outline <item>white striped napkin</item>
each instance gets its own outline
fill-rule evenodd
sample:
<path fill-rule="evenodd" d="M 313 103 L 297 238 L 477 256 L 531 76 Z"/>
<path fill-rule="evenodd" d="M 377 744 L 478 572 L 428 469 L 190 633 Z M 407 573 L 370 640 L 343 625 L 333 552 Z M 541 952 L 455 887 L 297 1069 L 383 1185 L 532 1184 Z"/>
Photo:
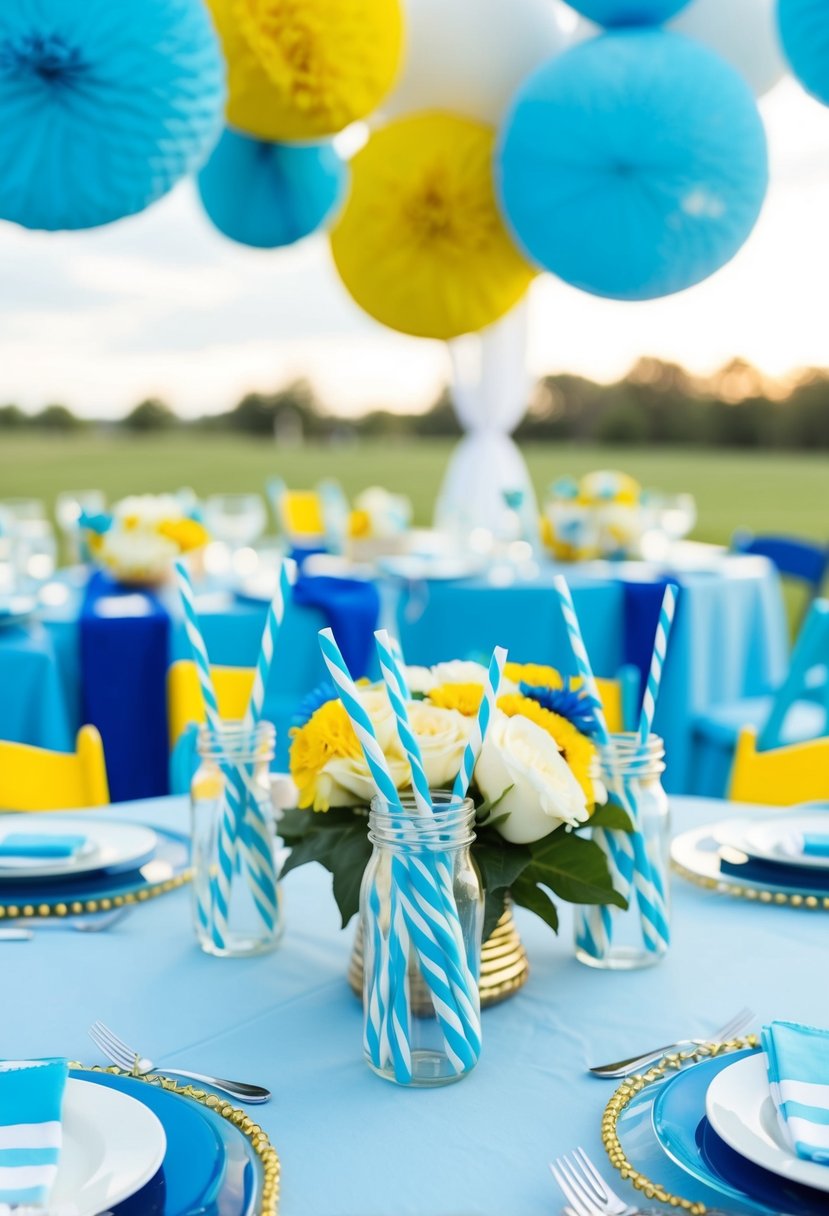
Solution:
<path fill-rule="evenodd" d="M 45 1208 L 56 1176 L 62 1139 L 61 1108 L 68 1071 L 67 1061 L 58 1059 L 0 1062 L 0 1210 L 32 1209 Z"/>
<path fill-rule="evenodd" d="M 774 1022 L 762 1030 L 762 1044 L 766 1053 L 771 1094 L 785 1139 L 799 1157 L 829 1165 L 829 1031 L 786 1022 Z"/>

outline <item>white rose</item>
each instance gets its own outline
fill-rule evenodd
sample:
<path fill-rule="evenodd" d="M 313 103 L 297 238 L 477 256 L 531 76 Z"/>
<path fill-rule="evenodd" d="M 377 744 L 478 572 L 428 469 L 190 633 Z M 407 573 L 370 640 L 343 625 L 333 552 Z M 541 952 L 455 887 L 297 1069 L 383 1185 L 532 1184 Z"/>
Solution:
<path fill-rule="evenodd" d="M 429 668 L 421 666 L 406 666 L 405 671 L 406 681 L 411 692 L 423 695 L 427 694 L 437 686 L 437 681 Z"/>
<path fill-rule="evenodd" d="M 589 814 L 584 793 L 550 734 L 538 725 L 519 715 L 510 718 L 497 711 L 490 724 L 475 771 L 475 777 L 479 790 L 488 801 L 500 800 L 494 814 L 508 816 L 497 829 L 506 840 L 515 843 L 530 843 L 545 836 L 563 823 L 574 825 L 587 821 Z"/>
<path fill-rule="evenodd" d="M 117 520 L 133 517 L 138 519 L 142 526 L 153 527 L 166 520 L 175 520 L 183 518 L 184 514 L 180 503 L 174 495 L 135 495 L 124 498 L 113 507 L 113 515 Z"/>
<path fill-rule="evenodd" d="M 362 805 L 368 806 L 378 792 L 364 759 L 360 758 L 341 757 L 330 760 L 318 774 L 315 800 L 319 805 L 332 807 Z M 386 756 L 393 779 L 399 788 L 410 782 L 410 771 L 407 761 L 401 756 Z"/>
<path fill-rule="evenodd" d="M 436 685 L 451 684 L 477 684 L 485 687 L 488 677 L 488 669 L 483 665 L 474 661 L 452 660 L 436 664 L 432 669 L 432 675 Z"/>
<path fill-rule="evenodd" d="M 412 512 L 411 502 L 404 496 L 391 493 L 382 487 L 374 486 L 362 491 L 354 501 L 355 508 L 366 513 L 370 521 L 371 536 L 379 538 L 385 538 L 396 536 L 405 531 L 411 522 Z"/>
<path fill-rule="evenodd" d="M 359 698 L 370 717 L 379 745 L 384 752 L 397 747 L 397 728 L 393 710 L 384 684 L 360 685 L 357 690 Z"/>
<path fill-rule="evenodd" d="M 462 756 L 468 740 L 473 721 L 455 710 L 440 708 L 425 702 L 413 702 L 408 707 L 410 723 L 419 744 L 428 781 L 432 789 L 446 788 L 453 784 L 461 765 Z"/>

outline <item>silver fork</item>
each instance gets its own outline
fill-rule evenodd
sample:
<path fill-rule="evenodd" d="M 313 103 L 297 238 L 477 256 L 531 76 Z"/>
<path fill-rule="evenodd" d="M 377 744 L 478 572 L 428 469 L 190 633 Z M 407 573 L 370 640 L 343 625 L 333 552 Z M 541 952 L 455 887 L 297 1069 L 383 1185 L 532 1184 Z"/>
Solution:
<path fill-rule="evenodd" d="M 726 1041 L 736 1037 L 756 1019 L 752 1010 L 744 1008 L 720 1028 L 705 1039 L 683 1039 L 628 1059 L 589 1068 L 591 1073 L 602 1078 L 619 1078 L 627 1076 L 658 1060 L 667 1053 L 695 1046 L 711 1041 Z"/>
<path fill-rule="evenodd" d="M 598 1171 L 585 1151 L 580 1146 L 571 1155 L 560 1157 L 549 1167 L 568 1204 L 564 1209 L 568 1216 L 663 1216 L 664 1209 L 645 1209 L 627 1204 L 609 1185 Z M 709 1216 L 725 1216 L 715 1209 L 707 1208 Z"/>
<path fill-rule="evenodd" d="M 16 918 L 0 930 L 0 941 L 30 941 L 40 930 L 71 931 L 86 933 L 97 933 L 108 929 L 129 913 L 130 908 L 123 907 L 106 912 L 98 913 L 88 916 L 76 916 L 45 918 Z"/>
<path fill-rule="evenodd" d="M 161 1072 L 165 1076 L 181 1077 L 201 1082 L 245 1103 L 265 1103 L 272 1097 L 271 1092 L 263 1087 L 184 1070 L 166 1068 L 160 1069 L 149 1059 L 140 1055 L 121 1040 L 102 1021 L 95 1021 L 89 1029 L 90 1037 L 103 1054 L 121 1069 L 141 1075 Z"/>

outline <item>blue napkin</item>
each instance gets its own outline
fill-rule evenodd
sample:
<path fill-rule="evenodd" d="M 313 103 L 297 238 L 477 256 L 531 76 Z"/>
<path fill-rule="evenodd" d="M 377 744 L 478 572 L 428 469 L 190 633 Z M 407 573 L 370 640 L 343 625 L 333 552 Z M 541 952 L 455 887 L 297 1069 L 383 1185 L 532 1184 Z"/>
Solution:
<path fill-rule="evenodd" d="M 66 1060 L 51 1059 L 36 1061 L 0 1061 L 0 1203 L 15 1206 L 45 1207 L 56 1176 L 62 1140 L 61 1108 L 68 1071 Z"/>
<path fill-rule="evenodd" d="M 80 835 L 44 835 L 20 833 L 11 833 L 0 839 L 0 857 L 19 858 L 53 858 L 57 859 L 74 857 L 87 843 L 87 837 Z"/>
<path fill-rule="evenodd" d="M 326 617 L 345 661 L 353 677 L 358 678 L 369 673 L 374 655 L 374 632 L 378 626 L 380 610 L 380 597 L 376 586 L 370 581 L 326 576 L 309 576 L 301 573 L 293 588 L 293 598 L 295 603 L 320 609 Z"/>
<path fill-rule="evenodd" d="M 720 873 L 725 876 L 735 876 L 746 882 L 754 882 L 778 886 L 782 888 L 789 887 L 801 892 L 805 888 L 809 891 L 829 891 L 829 869 L 815 867 L 805 871 L 803 865 L 746 857 L 742 860 L 732 860 L 727 854 L 720 856 L 719 863 Z"/>
<path fill-rule="evenodd" d="M 168 791 L 168 755 L 166 681 L 170 651 L 170 617 L 165 607 L 153 591 L 122 587 L 103 572 L 95 572 L 88 581 L 79 622 L 82 701 L 82 721 L 96 725 L 103 739 L 111 798 L 113 802 L 165 795 Z M 122 615 L 109 611 L 120 597 L 128 597 L 125 607 L 131 609 L 134 600 L 136 612 Z"/>
<path fill-rule="evenodd" d="M 651 581 L 631 581 L 622 579 L 623 595 L 623 665 L 635 666 L 640 671 L 640 687 L 637 707 L 639 711 L 650 668 L 656 632 L 666 587 L 670 583 L 676 584 L 676 578 L 657 578 Z"/>
<path fill-rule="evenodd" d="M 829 1032 L 794 1023 L 777 1021 L 763 1028 L 761 1038 L 768 1062 L 768 1074 L 772 1097 L 784 1137 L 798 1157 L 815 1161 L 821 1164 L 829 1164 Z"/>
<path fill-rule="evenodd" d="M 820 857 L 829 857 L 829 834 L 821 833 L 804 833 L 802 839 L 802 851 L 804 855 Z"/>

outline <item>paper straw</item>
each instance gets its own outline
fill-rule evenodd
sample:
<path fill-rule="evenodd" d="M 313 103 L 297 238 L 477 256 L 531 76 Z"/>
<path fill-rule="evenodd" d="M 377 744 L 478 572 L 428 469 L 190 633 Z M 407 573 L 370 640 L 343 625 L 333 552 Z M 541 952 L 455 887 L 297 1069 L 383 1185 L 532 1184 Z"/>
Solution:
<path fill-rule="evenodd" d="M 395 716 L 399 737 L 410 764 L 412 775 L 412 787 L 416 806 L 420 815 L 433 815 L 433 808 L 429 784 L 418 743 L 410 725 L 404 699 L 402 695 L 398 664 L 392 652 L 388 633 L 384 630 L 375 631 L 375 637 L 381 672 Z"/>
<path fill-rule="evenodd" d="M 644 695 L 638 733 L 640 742 L 643 747 L 647 745 L 652 728 L 666 654 L 674 617 L 678 587 L 670 582 L 666 587 L 656 630 L 654 648 L 647 683 Z"/>
<path fill-rule="evenodd" d="M 401 646 L 397 637 L 390 636 L 389 641 L 392 654 L 396 662 L 396 672 L 401 695 L 405 701 L 411 700 L 411 694 L 405 671 L 405 662 Z"/>
<path fill-rule="evenodd" d="M 202 902 L 198 909 L 199 918 L 204 926 L 209 928 L 216 949 L 224 949 L 229 905 L 229 897 L 236 852 L 236 823 L 240 807 L 233 801 L 239 797 L 236 792 L 231 793 L 231 781 L 225 781 L 227 796 L 222 810 L 218 840 L 218 863 L 216 879 L 211 885 L 212 905 L 209 915 Z M 185 627 L 195 665 L 204 703 L 208 726 L 217 737 L 221 737 L 221 723 L 216 695 L 214 690 L 207 651 L 199 623 L 191 579 L 183 561 L 176 561 L 175 571 L 184 614 Z"/>
<path fill-rule="evenodd" d="M 501 647 L 496 647 L 492 655 L 482 701 L 466 747 L 462 758 L 461 767 L 453 787 L 453 794 L 459 798 L 466 798 L 472 777 L 494 709 L 503 670 L 507 657 L 507 650 Z"/>
<path fill-rule="evenodd" d="M 569 588 L 563 576 L 557 575 L 554 580 L 577 669 L 593 706 L 601 748 L 605 755 L 606 763 L 614 777 L 615 792 L 622 806 L 630 816 L 635 827 L 631 838 L 623 832 L 607 832 L 602 835 L 608 844 L 622 882 L 622 895 L 628 899 L 630 883 L 626 881 L 631 855 L 633 859 L 633 881 L 642 920 L 643 934 L 646 945 L 653 950 L 668 944 L 669 932 L 660 894 L 653 884 L 653 873 L 636 820 L 636 813 L 619 774 L 618 758 L 606 721 Z M 606 929 L 610 926 L 609 909 L 602 919 Z"/>

